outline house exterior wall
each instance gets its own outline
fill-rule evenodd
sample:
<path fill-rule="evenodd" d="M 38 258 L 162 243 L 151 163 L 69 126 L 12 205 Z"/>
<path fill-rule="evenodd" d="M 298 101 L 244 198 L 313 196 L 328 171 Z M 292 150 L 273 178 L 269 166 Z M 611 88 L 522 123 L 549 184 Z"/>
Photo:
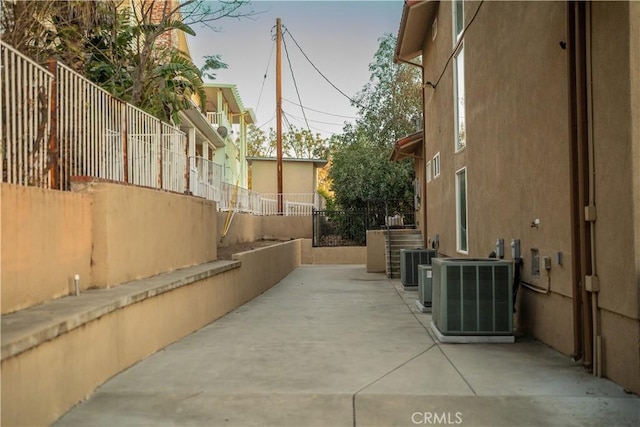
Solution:
<path fill-rule="evenodd" d="M 486 257 L 495 247 L 497 238 L 505 239 L 505 257 L 510 260 L 509 240 L 520 238 L 524 281 L 551 292 L 544 294 L 521 288 L 518 298 L 517 324 L 532 335 L 568 355 L 573 352 L 573 320 L 572 259 L 580 254 L 572 254 L 570 139 L 568 51 L 560 45 L 568 39 L 566 2 L 468 2 L 464 3 L 465 26 L 477 14 L 464 35 L 465 77 L 466 147 L 457 153 L 454 144 L 454 80 L 453 61 L 447 62 L 454 50 L 451 2 L 440 2 L 436 15 L 438 31 L 434 41 L 429 30 L 423 46 L 424 82 L 435 82 L 448 64 L 436 88 L 425 86 L 425 150 L 423 163 L 440 153 L 441 173 L 426 184 L 426 223 L 422 227 L 428 245 L 439 236 L 439 252 L 445 256 Z M 640 295 L 640 239 L 639 235 L 640 163 L 638 135 L 639 51 L 638 41 L 639 7 L 633 2 L 593 2 L 591 8 L 593 119 L 591 131 L 594 145 L 597 220 L 595 224 L 596 268 L 601 290 L 598 296 L 599 322 L 603 344 L 603 374 L 636 392 L 640 391 L 640 324 L 638 311 Z M 468 251 L 458 252 L 456 236 L 456 171 L 467 168 Z M 531 271 L 531 249 L 551 258 L 551 269 L 535 277 Z M 416 168 L 423 180 L 425 170 Z M 536 218 L 540 225 L 531 227 Z"/>
<path fill-rule="evenodd" d="M 283 159 L 283 193 L 315 193 L 316 189 L 316 169 L 313 162 L 289 162 Z M 252 190 L 262 194 L 273 194 L 277 193 L 277 162 L 275 159 L 269 160 L 257 160 L 253 159 L 251 168 L 252 172 Z"/>

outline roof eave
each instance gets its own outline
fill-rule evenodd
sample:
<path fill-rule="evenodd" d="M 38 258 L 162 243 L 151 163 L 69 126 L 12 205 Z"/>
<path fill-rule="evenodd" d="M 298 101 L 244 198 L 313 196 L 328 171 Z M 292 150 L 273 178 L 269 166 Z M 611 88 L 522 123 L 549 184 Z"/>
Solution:
<path fill-rule="evenodd" d="M 404 5 L 400 25 L 395 54 L 395 60 L 410 61 L 421 55 L 427 32 L 436 15 L 437 9 L 439 5 L 439 1 L 435 0 L 420 1 L 412 0 L 407 0 Z"/>

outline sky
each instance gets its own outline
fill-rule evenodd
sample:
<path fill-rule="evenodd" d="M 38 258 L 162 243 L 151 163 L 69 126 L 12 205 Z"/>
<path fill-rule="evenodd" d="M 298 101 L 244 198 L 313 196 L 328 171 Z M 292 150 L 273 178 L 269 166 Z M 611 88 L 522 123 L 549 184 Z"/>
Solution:
<path fill-rule="evenodd" d="M 276 127 L 275 76 L 276 72 L 275 33 L 276 18 L 281 18 L 284 43 L 282 47 L 282 78 L 283 110 L 289 122 L 299 128 L 307 128 L 304 118 L 306 114 L 310 130 L 327 138 L 334 133 L 341 133 L 345 121 L 353 122 L 358 110 L 351 106 L 348 98 L 335 89 L 314 69 L 294 43 L 294 38 L 311 61 L 331 83 L 352 99 L 369 80 L 370 73 L 368 68 L 379 45 L 378 39 L 388 32 L 397 36 L 403 5 L 403 0 L 317 1 L 294 0 L 286 1 L 253 0 L 247 11 L 254 11 L 254 16 L 239 19 L 225 18 L 215 22 L 215 29 L 195 26 L 196 36 L 188 39 L 190 53 L 195 64 L 201 67 L 205 56 L 219 54 L 229 69 L 217 70 L 214 82 L 236 84 L 245 107 L 254 109 L 258 126 L 266 132 Z M 283 130 L 287 131 L 287 121 L 283 119 Z M 296 103 L 305 106 L 304 115 L 301 108 Z M 298 88 L 296 93 L 294 78 Z"/>

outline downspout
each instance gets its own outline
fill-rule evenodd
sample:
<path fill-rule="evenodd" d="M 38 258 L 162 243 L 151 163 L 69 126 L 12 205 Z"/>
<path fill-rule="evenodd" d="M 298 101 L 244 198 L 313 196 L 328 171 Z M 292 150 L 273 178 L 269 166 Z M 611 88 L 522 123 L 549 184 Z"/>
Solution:
<path fill-rule="evenodd" d="M 589 119 L 587 73 L 586 18 L 585 3 L 577 1 L 567 1 L 568 57 L 570 136 L 570 156 L 571 178 L 570 182 L 571 204 L 572 275 L 574 340 L 574 359 L 582 359 L 585 368 L 593 369 L 593 319 L 591 311 L 591 300 L 586 288 L 593 284 L 589 279 L 592 272 L 592 255 L 590 221 L 595 219 L 595 211 L 590 203 L 590 196 L 592 189 L 589 166 L 592 162 L 589 140 Z"/>
<path fill-rule="evenodd" d="M 596 229 L 595 222 L 597 217 L 596 212 L 595 175 L 594 137 L 593 126 L 593 98 L 592 75 L 592 29 L 591 12 L 592 4 L 588 1 L 585 5 L 585 39 L 586 61 L 586 83 L 588 155 L 588 204 L 586 208 L 586 213 L 590 235 L 590 258 L 589 263 L 590 273 L 587 277 L 587 289 L 591 297 L 593 358 L 593 374 L 602 377 L 602 338 L 600 334 L 599 309 L 598 304 L 599 282 L 597 274 L 596 251 Z"/>

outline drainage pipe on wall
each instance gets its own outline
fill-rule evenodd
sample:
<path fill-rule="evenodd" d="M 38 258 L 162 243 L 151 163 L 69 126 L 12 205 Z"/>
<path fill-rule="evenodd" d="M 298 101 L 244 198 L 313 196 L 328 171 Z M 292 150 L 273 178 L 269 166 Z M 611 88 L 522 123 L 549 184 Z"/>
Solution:
<path fill-rule="evenodd" d="M 587 219 L 589 221 L 590 243 L 590 290 L 592 315 L 593 357 L 593 372 L 597 377 L 602 377 L 602 341 L 600 331 L 600 324 L 598 303 L 599 283 L 597 274 L 596 251 L 596 228 L 595 224 L 596 218 L 595 173 L 594 139 L 593 124 L 593 102 L 592 79 L 592 39 L 591 10 L 592 4 L 588 1 L 585 5 L 585 37 L 587 93 L 586 95 L 587 107 L 588 165 L 588 207 L 589 215 Z"/>
<path fill-rule="evenodd" d="M 572 275 L 574 333 L 574 358 L 582 359 L 584 367 L 591 370 L 593 366 L 594 347 L 592 296 L 586 291 L 589 285 L 593 290 L 592 255 L 592 222 L 595 218 L 595 208 L 590 203 L 590 196 L 593 192 L 592 177 L 593 152 L 590 146 L 589 109 L 590 91 L 588 81 L 588 69 L 587 20 L 586 6 L 584 2 L 570 0 L 567 4 L 568 55 L 570 138 L 570 158 L 571 174 L 570 187 L 571 197 Z"/>

